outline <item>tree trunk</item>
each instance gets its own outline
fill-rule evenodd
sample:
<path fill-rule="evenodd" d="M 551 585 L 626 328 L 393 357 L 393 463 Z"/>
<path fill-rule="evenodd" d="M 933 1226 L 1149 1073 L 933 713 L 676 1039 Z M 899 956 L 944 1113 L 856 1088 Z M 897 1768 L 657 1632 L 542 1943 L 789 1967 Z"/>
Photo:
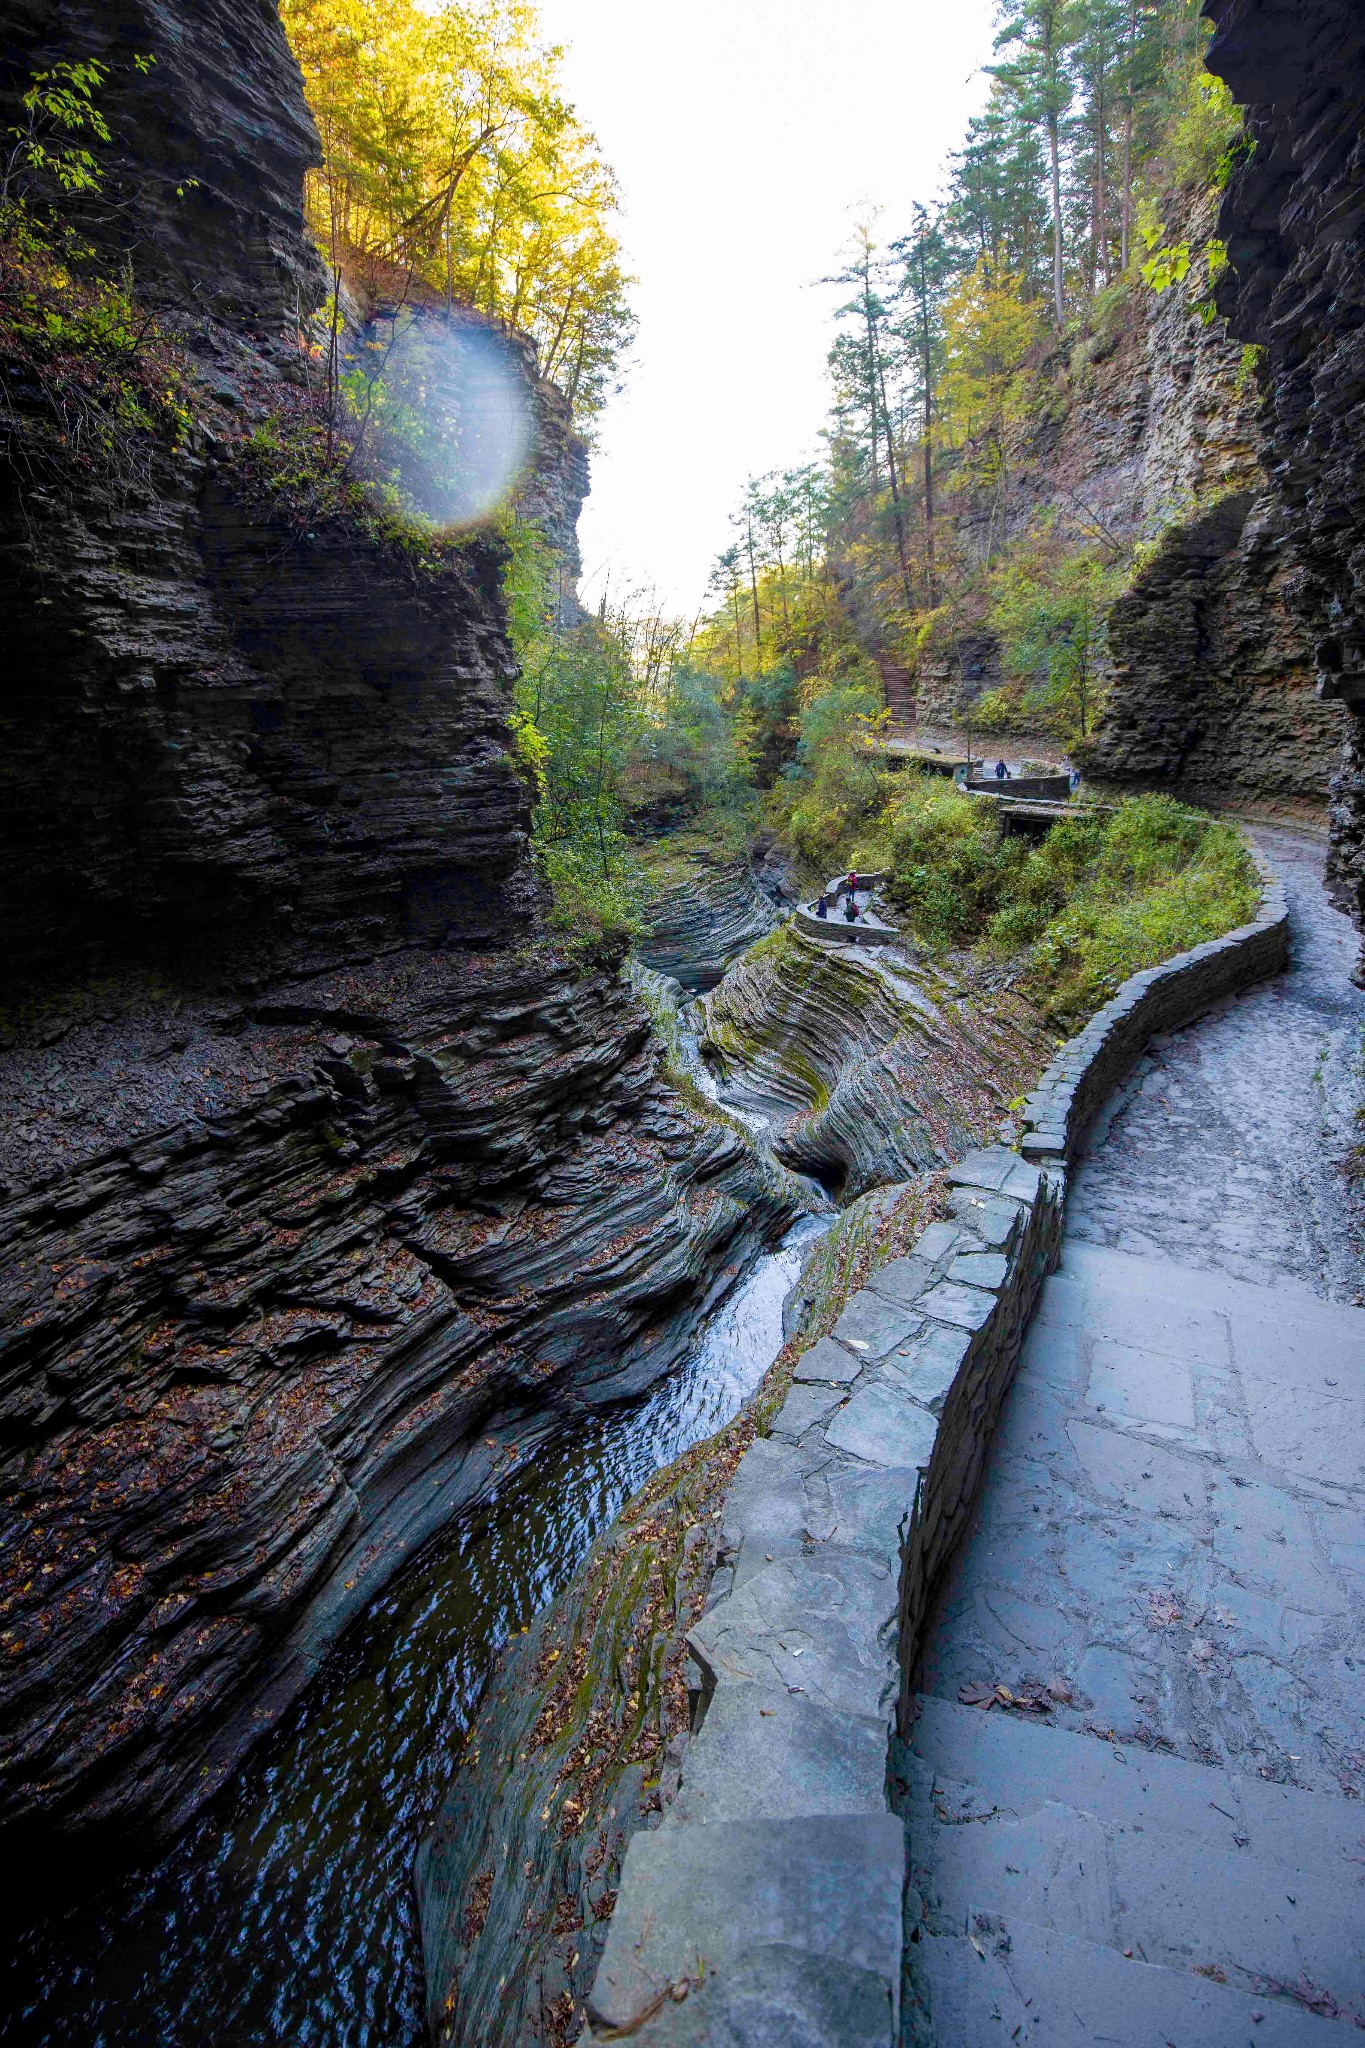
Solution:
<path fill-rule="evenodd" d="M 1125 88 L 1125 113 L 1122 155 L 1121 256 L 1121 275 L 1127 273 L 1131 252 L 1133 103 L 1136 24 L 1136 0 L 1130 0 L 1128 20 L 1128 43 Z"/>
<path fill-rule="evenodd" d="M 884 368 L 878 358 L 877 368 L 880 386 L 882 420 L 886 439 L 889 476 L 902 586 L 907 609 L 913 609 L 913 596 L 908 561 L 908 547 L 902 496 L 898 481 L 893 430 L 886 389 Z"/>
<path fill-rule="evenodd" d="M 1059 123 L 1056 114 L 1049 114 L 1048 120 L 1053 216 L 1053 296 L 1056 327 L 1060 330 L 1064 323 L 1063 275 L 1063 234 L 1061 210 Z"/>
<path fill-rule="evenodd" d="M 921 369 L 923 394 L 923 451 L 927 606 L 931 611 L 936 603 L 934 531 L 933 472 L 931 434 L 932 424 L 932 354 L 930 330 L 927 275 L 922 241 L 919 252 L 920 288 L 919 300 L 920 322 Z"/>
<path fill-rule="evenodd" d="M 752 525 L 751 519 L 747 527 L 746 551 L 748 556 L 750 572 L 750 583 L 756 642 L 755 659 L 756 674 L 762 675 L 761 617 L 757 587 L 755 554 L 754 549 Z"/>

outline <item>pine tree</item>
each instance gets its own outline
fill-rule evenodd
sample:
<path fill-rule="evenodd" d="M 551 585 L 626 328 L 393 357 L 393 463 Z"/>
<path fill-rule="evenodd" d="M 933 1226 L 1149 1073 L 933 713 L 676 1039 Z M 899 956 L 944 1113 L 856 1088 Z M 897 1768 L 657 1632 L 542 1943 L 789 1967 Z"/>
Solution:
<path fill-rule="evenodd" d="M 1042 128 L 1047 137 L 1052 221 L 1052 292 L 1055 323 L 1059 330 L 1064 325 L 1064 236 L 1061 163 L 1062 128 L 1075 94 L 1067 59 L 1077 32 L 1077 0 L 1001 0 L 1001 27 L 996 37 L 996 50 L 1012 52 L 1007 61 L 989 68 L 1016 101 L 1023 119 Z"/>

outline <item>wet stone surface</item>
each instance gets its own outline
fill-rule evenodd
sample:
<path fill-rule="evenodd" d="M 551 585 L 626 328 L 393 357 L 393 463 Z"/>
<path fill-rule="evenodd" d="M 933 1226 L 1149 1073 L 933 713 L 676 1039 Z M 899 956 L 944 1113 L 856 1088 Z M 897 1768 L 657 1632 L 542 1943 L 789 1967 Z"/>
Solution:
<path fill-rule="evenodd" d="M 1070 1188 L 1067 1237 L 1210 1269 L 1262 1286 L 1293 1280 L 1329 1299 L 1360 1305 L 1365 1298 L 1365 1183 L 1358 1179 L 1354 1199 L 1344 1170 L 1363 1135 L 1355 1116 L 1365 1094 L 1365 995 L 1349 981 L 1359 942 L 1349 920 L 1331 907 L 1322 888 L 1323 847 L 1303 836 L 1257 828 L 1251 836 L 1287 885 L 1292 923 L 1290 971 L 1226 1004 L 1190 1029 L 1154 1043 L 1130 1083 L 1103 1111 Z"/>
<path fill-rule="evenodd" d="M 943 2043 L 1026 2013 L 1030 2038 L 1089 2039 L 1093 2011 L 1113 2013 L 1116 2040 L 1299 2041 L 1326 2022 L 1365 2022 L 1359 1938 L 1365 1823 L 1365 1299 L 1360 1193 L 1341 1166 L 1359 1137 L 1365 997 L 1350 984 L 1355 934 L 1320 894 L 1321 853 L 1302 838 L 1256 833 L 1290 890 L 1291 969 L 1155 1047 L 1098 1125 L 1071 1185 L 1062 1267 L 1046 1284 L 991 1454 L 978 1520 L 942 1591 L 919 1667 L 920 1711 L 903 1764 L 913 1895 L 922 1905 L 918 1990 Z"/>

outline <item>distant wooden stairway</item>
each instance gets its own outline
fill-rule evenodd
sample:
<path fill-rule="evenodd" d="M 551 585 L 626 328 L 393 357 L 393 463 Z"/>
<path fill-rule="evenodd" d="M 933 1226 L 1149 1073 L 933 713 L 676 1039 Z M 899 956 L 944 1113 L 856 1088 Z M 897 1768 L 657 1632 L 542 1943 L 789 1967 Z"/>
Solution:
<path fill-rule="evenodd" d="M 917 698 L 914 678 L 910 669 L 882 658 L 877 658 L 887 707 L 890 712 L 890 729 L 893 734 L 911 734 L 915 730 L 917 714 Z"/>

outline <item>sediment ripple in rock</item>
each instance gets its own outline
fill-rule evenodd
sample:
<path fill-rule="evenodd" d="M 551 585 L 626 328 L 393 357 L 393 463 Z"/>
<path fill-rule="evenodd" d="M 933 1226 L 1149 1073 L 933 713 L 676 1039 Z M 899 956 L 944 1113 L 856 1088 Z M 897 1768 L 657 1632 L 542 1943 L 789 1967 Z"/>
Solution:
<path fill-rule="evenodd" d="M 702 1051 L 724 1077 L 723 1097 L 774 1119 L 774 1152 L 786 1164 L 855 1196 L 882 1182 L 903 1180 L 964 1152 L 995 1130 L 1003 1107 L 1028 1085 L 1045 1060 L 1049 1043 L 1029 1006 L 1006 989 L 982 981 L 970 988 L 937 966 L 895 954 L 873 955 L 808 939 L 789 925 L 734 966 L 706 998 Z"/>
<path fill-rule="evenodd" d="M 732 960 L 774 928 L 780 913 L 768 896 L 759 888 L 747 863 L 701 852 L 674 857 L 654 870 L 647 904 L 649 931 L 636 948 L 645 965 L 676 978 L 686 989 L 699 990 L 715 986 Z"/>

